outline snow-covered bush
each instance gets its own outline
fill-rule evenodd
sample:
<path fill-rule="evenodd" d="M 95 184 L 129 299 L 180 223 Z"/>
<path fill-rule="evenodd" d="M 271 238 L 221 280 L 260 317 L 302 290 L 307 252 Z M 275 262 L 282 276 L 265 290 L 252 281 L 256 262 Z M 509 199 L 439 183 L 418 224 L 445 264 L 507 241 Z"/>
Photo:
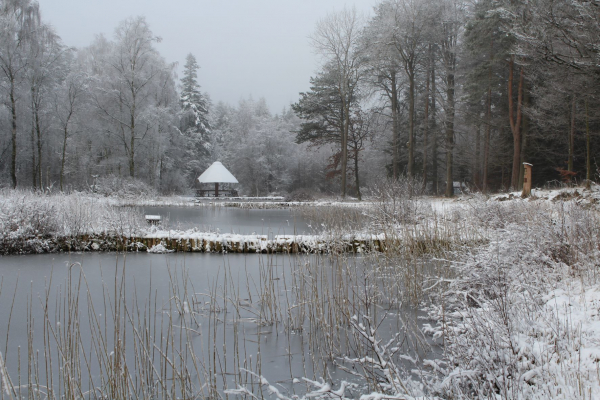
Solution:
<path fill-rule="evenodd" d="M 35 252 L 46 251 L 54 239 L 76 238 L 82 235 L 101 235 L 109 233 L 124 236 L 128 236 L 140 231 L 145 225 L 142 215 L 136 209 L 111 205 L 107 199 L 80 193 L 43 195 L 27 191 L 1 190 L 0 195 L 0 246 L 3 252 Z"/>
<path fill-rule="evenodd" d="M 418 193 L 420 189 L 416 180 L 406 177 L 401 177 L 396 180 L 392 179 L 388 179 L 382 180 L 373 185 L 369 194 L 369 198 L 374 204 L 374 211 L 371 215 L 378 226 L 394 226 L 398 224 L 409 223 L 415 220 L 419 203 L 415 197 Z"/>
<path fill-rule="evenodd" d="M 92 188 L 92 191 L 101 195 L 109 197 L 116 197 L 128 199 L 143 197 L 156 197 L 158 194 L 155 189 L 143 181 L 132 178 L 116 176 L 112 175 L 113 176 L 99 177 Z"/>
<path fill-rule="evenodd" d="M 437 393 L 450 398 L 552 399 L 595 398 L 600 395 L 600 378 L 596 375 L 600 364 L 600 332 L 595 328 L 600 322 L 598 310 L 600 291 L 597 278 L 600 261 L 600 219 L 596 210 L 583 208 L 574 202 L 514 202 L 507 203 L 491 202 L 478 204 L 475 211 L 489 232 L 489 245 L 471 249 L 461 259 L 451 260 L 455 278 L 439 285 L 431 294 L 433 300 L 428 313 L 437 324 L 426 329 L 443 344 L 444 358 L 431 361 L 430 383 Z"/>
<path fill-rule="evenodd" d="M 35 236 L 45 236 L 54 232 L 59 228 L 59 224 L 55 217 L 57 213 L 57 206 L 54 202 L 42 201 L 31 201 L 31 196 L 24 192 L 22 193 L 16 193 L 8 199 L 4 197 L 0 204 L 0 231 L 4 237 L 13 238 Z"/>

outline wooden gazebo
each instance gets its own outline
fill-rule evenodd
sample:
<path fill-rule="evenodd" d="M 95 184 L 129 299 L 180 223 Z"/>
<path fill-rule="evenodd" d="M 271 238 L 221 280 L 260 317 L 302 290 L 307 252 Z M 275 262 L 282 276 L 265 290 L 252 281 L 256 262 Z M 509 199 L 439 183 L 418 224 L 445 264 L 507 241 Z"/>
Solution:
<path fill-rule="evenodd" d="M 196 190 L 196 197 L 219 197 L 220 195 L 225 196 L 237 196 L 237 190 L 231 187 L 232 184 L 239 184 L 238 180 L 224 167 L 222 163 L 217 161 L 212 164 L 198 179 L 200 186 L 200 188 Z M 223 184 L 227 187 L 220 190 L 219 184 Z M 214 189 L 206 187 L 210 184 L 214 184 Z"/>

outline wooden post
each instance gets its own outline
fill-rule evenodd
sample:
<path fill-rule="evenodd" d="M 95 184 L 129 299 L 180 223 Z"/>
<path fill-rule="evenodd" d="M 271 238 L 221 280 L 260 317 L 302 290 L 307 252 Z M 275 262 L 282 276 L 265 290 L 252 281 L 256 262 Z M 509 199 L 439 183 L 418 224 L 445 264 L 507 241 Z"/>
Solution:
<path fill-rule="evenodd" d="M 524 169 L 523 189 L 522 193 L 522 197 L 525 198 L 530 196 L 531 195 L 532 175 L 532 164 L 527 163 L 523 163 Z"/>
<path fill-rule="evenodd" d="M 215 183 L 215 197 L 219 197 L 219 183 Z"/>

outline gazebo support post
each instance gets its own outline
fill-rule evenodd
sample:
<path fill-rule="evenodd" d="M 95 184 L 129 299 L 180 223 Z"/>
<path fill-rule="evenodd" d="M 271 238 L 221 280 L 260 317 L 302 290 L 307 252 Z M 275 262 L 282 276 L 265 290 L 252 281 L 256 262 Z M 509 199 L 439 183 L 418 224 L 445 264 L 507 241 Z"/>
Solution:
<path fill-rule="evenodd" d="M 215 197 L 219 197 L 219 183 L 215 183 Z"/>

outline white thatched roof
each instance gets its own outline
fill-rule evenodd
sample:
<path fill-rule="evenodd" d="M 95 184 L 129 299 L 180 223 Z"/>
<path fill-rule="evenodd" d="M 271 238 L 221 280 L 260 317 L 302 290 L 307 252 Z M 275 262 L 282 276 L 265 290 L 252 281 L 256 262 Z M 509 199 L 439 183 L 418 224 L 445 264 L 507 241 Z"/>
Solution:
<path fill-rule="evenodd" d="M 222 163 L 217 161 L 212 164 L 197 180 L 201 183 L 239 183 L 237 179 L 224 167 Z"/>

